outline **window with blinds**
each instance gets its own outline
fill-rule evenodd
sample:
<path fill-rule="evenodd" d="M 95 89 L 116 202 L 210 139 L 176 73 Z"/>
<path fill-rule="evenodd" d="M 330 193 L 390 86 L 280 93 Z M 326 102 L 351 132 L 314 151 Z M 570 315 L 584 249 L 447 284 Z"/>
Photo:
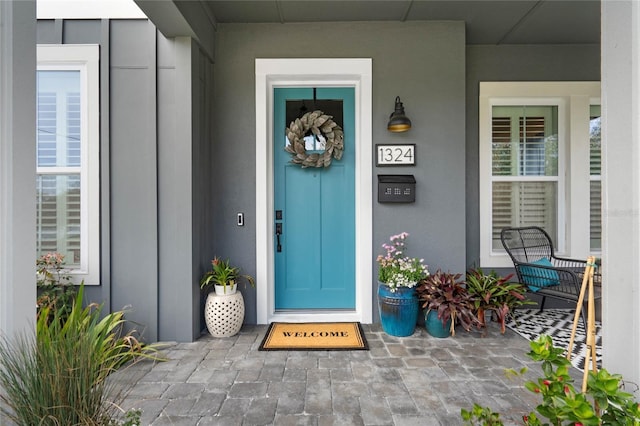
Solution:
<path fill-rule="evenodd" d="M 480 82 L 479 103 L 479 159 L 480 265 L 489 268 L 513 267 L 500 242 L 500 231 L 506 227 L 539 226 L 546 230 L 553 240 L 556 251 L 561 256 L 580 259 L 599 254 L 602 244 L 601 211 L 602 197 L 601 193 L 600 82 Z"/>
<path fill-rule="evenodd" d="M 602 244 L 601 189 L 601 110 L 600 105 L 590 105 L 590 121 L 589 125 L 590 137 L 590 162 L 589 166 L 590 180 L 590 248 L 592 252 L 600 252 L 602 248 Z"/>
<path fill-rule="evenodd" d="M 80 266 L 81 256 L 81 178 L 83 171 L 81 160 L 81 135 L 80 70 L 38 70 L 37 75 L 37 101 L 36 105 L 37 145 L 37 219 L 36 226 L 38 256 L 53 251 L 64 254 L 67 266 L 72 268 Z"/>
<path fill-rule="evenodd" d="M 100 284 L 100 188 L 99 175 L 100 169 L 99 112 L 99 59 L 100 51 L 98 45 L 59 45 L 37 45 L 36 99 L 36 214 L 36 240 L 38 256 L 52 251 L 63 254 L 73 282 L 91 285 Z"/>
<path fill-rule="evenodd" d="M 492 110 L 491 131 L 492 246 L 494 250 L 501 250 L 500 233 L 503 228 L 514 226 L 540 226 L 549 232 L 553 239 L 557 235 L 558 179 L 558 115 L 557 106 L 494 106 Z"/>

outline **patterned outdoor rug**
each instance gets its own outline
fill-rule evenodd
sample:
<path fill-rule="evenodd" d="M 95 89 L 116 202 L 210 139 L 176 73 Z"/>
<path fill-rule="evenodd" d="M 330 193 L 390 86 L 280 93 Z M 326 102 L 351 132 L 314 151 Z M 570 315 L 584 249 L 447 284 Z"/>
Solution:
<path fill-rule="evenodd" d="M 529 340 L 534 340 L 543 334 L 550 335 L 553 340 L 554 346 L 567 349 L 569 345 L 575 310 L 563 309 L 546 309 L 540 314 L 537 309 L 519 309 L 515 311 L 517 323 L 511 321 L 506 325 L 514 331 Z M 579 320 L 577 328 L 572 352 L 571 361 L 572 365 L 583 372 L 587 350 L 585 342 L 585 332 L 582 319 Z M 596 363 L 598 368 L 601 368 L 602 348 L 601 323 L 596 321 Z"/>
<path fill-rule="evenodd" d="M 276 322 L 270 324 L 259 350 L 368 350 L 368 345 L 360 322 L 308 323 L 284 323 Z"/>

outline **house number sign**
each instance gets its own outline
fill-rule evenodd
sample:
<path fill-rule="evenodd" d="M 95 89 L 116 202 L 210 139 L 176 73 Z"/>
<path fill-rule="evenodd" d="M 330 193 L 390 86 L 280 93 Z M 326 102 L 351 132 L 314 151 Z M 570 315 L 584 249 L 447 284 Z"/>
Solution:
<path fill-rule="evenodd" d="M 407 144 L 403 145 L 391 144 L 387 145 L 383 144 L 377 144 L 376 147 L 377 154 L 376 161 L 376 166 L 396 166 L 415 165 L 415 144 Z"/>

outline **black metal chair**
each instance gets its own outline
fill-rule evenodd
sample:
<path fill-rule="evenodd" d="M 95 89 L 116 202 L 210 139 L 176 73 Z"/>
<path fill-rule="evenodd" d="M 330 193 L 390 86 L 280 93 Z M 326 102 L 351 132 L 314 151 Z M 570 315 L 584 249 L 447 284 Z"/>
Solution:
<path fill-rule="evenodd" d="M 540 227 L 521 227 L 519 228 L 506 228 L 501 230 L 501 241 L 503 246 L 513 262 L 519 282 L 527 286 L 530 292 L 543 296 L 540 303 L 540 312 L 543 311 L 546 298 L 549 297 L 577 303 L 579 298 L 586 264 L 586 260 L 562 258 L 555 255 L 553 244 L 548 234 Z M 586 331 L 586 317 L 588 298 L 585 293 L 581 314 Z M 595 300 L 601 299 L 601 289 L 600 285 L 594 285 Z M 601 277 L 598 267 L 594 272 L 594 283 L 601 283 Z"/>

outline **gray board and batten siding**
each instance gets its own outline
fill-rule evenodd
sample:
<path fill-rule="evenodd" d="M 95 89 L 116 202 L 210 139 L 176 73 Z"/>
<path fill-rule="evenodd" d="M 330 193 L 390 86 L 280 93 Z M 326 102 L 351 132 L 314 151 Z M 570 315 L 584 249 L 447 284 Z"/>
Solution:
<path fill-rule="evenodd" d="M 148 20 L 42 20 L 38 21 L 37 43 L 42 44 L 99 44 L 100 50 L 100 165 L 101 285 L 86 287 L 86 301 L 104 302 L 106 311 L 128 308 L 127 317 L 143 334 L 145 340 L 191 341 L 199 336 L 202 328 L 199 290 L 196 283 L 212 252 L 211 237 L 213 232 L 210 159 L 211 155 L 211 95 L 213 75 L 211 62 L 190 38 L 165 39 Z"/>

